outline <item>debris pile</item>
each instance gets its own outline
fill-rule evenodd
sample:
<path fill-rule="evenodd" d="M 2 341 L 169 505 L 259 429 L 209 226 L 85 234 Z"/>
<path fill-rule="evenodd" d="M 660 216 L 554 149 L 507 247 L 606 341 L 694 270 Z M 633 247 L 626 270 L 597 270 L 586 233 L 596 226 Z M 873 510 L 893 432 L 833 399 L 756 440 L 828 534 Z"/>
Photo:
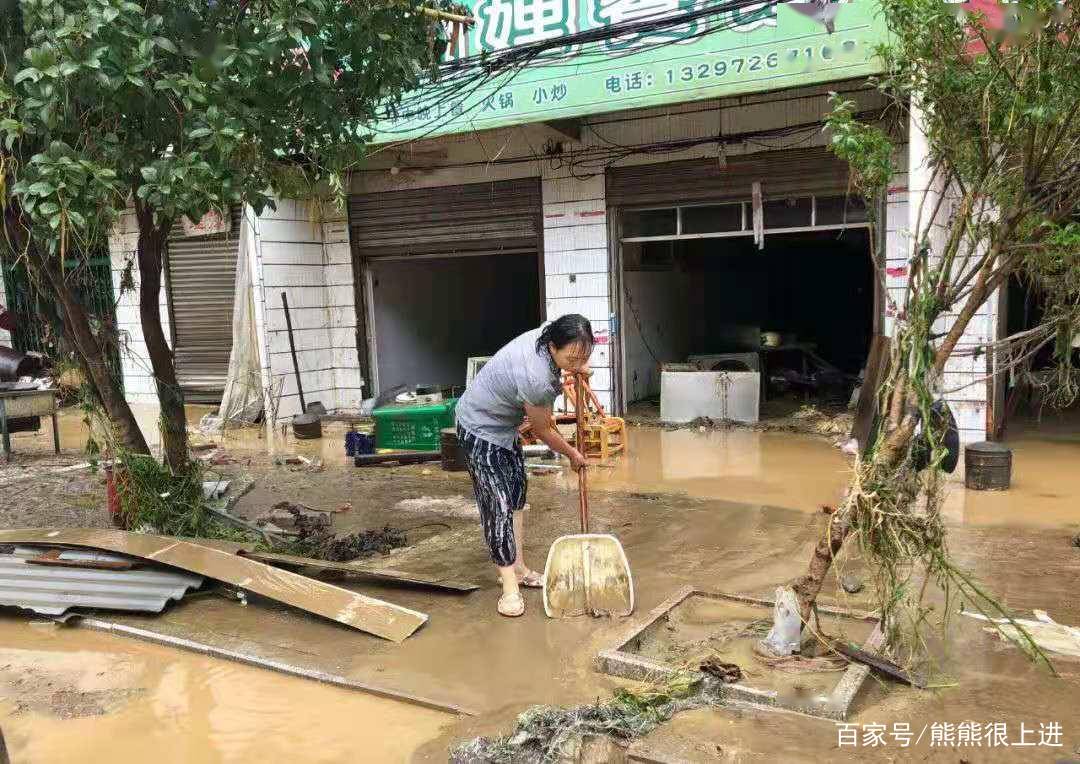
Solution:
<path fill-rule="evenodd" d="M 854 413 L 846 409 L 835 412 L 831 412 L 812 405 L 804 405 L 792 414 L 790 418 L 793 427 L 801 431 L 807 431 L 826 436 L 846 436 L 851 432 L 854 424 Z"/>
<path fill-rule="evenodd" d="M 736 664 L 722 661 L 714 657 L 706 660 L 699 667 L 702 672 L 725 683 L 737 683 L 742 679 L 743 673 L 740 667 Z"/>
<path fill-rule="evenodd" d="M 290 506 L 289 511 L 294 519 L 294 526 L 298 535 L 292 546 L 301 555 L 336 562 L 346 562 L 378 554 L 388 554 L 392 549 L 407 546 L 406 531 L 387 526 L 379 530 L 368 529 L 355 533 L 338 536 L 332 532 L 330 514 L 305 512 L 302 507 Z"/>
<path fill-rule="evenodd" d="M 676 680 L 665 688 L 636 694 L 621 688 L 616 690 L 612 701 L 566 708 L 542 705 L 530 708 L 519 716 L 512 732 L 507 736 L 496 738 L 479 737 L 450 749 L 450 761 L 454 764 L 482 761 L 497 764 L 540 764 L 569 758 L 574 761 L 584 739 L 592 737 L 605 737 L 625 745 L 648 734 L 678 713 L 721 703 L 721 695 L 715 690 L 707 688 L 699 681 L 688 676 Z"/>
<path fill-rule="evenodd" d="M 746 423 L 703 416 L 684 423 L 665 422 L 660 425 L 665 431 L 680 430 L 697 430 L 701 432 L 739 428 L 768 432 L 789 432 L 823 436 L 833 438 L 846 437 L 851 433 L 854 425 L 854 414 L 850 410 L 827 407 L 823 408 L 807 403 L 786 416 L 773 415 L 754 423 Z M 643 419 L 634 421 L 643 425 L 653 425 L 654 421 Z"/>

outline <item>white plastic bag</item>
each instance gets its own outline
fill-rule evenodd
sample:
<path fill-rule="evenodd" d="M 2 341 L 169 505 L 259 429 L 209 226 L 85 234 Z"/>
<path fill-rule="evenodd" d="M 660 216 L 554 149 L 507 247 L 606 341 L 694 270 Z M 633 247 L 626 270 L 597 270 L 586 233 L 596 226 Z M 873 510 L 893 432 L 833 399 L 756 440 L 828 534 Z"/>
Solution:
<path fill-rule="evenodd" d="M 787 656 L 800 651 L 802 625 L 797 598 L 793 590 L 785 587 L 777 587 L 775 594 L 775 600 L 773 620 L 773 625 L 768 634 L 763 640 L 763 644 L 776 656 Z"/>

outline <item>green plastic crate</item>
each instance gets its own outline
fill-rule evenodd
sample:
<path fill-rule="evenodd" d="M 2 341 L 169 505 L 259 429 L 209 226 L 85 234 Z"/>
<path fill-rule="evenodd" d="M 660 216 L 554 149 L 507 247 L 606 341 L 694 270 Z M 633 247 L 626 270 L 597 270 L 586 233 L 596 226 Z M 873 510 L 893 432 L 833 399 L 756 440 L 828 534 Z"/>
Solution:
<path fill-rule="evenodd" d="M 421 405 L 405 404 L 395 404 L 373 410 L 375 423 L 376 447 L 380 449 L 435 451 L 440 450 L 440 431 L 455 424 L 454 411 L 458 402 L 458 398 L 451 398 L 438 403 Z"/>

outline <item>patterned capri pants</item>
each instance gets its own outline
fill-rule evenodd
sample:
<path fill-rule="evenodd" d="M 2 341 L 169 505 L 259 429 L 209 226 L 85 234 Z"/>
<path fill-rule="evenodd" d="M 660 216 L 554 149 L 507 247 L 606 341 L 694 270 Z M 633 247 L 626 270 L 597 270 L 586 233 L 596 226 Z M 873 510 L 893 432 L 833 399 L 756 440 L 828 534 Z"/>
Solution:
<path fill-rule="evenodd" d="M 512 513 L 523 510 L 527 489 L 527 480 L 523 452 L 519 443 L 512 449 L 507 449 L 477 437 L 458 426 L 457 432 L 460 444 L 466 455 L 466 463 L 473 485 L 486 542 L 493 562 L 500 567 L 512 566 L 516 558 L 516 546 Z"/>

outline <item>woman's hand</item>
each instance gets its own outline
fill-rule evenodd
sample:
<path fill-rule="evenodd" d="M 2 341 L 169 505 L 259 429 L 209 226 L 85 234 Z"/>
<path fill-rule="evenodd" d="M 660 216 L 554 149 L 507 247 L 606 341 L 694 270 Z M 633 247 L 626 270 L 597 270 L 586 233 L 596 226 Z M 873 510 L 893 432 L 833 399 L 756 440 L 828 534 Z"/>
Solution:
<path fill-rule="evenodd" d="M 577 449 L 572 448 L 568 456 L 571 468 L 576 472 L 578 472 L 583 468 L 587 466 L 587 459 Z"/>

